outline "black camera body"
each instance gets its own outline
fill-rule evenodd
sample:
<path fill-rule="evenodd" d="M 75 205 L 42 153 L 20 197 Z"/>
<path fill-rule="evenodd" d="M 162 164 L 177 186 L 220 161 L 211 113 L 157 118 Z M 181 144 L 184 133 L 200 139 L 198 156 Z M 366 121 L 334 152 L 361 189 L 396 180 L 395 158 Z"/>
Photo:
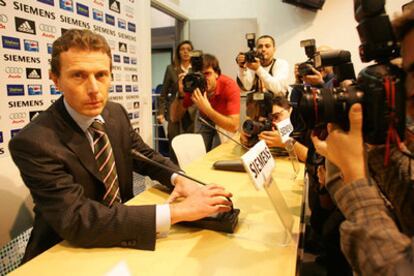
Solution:
<path fill-rule="evenodd" d="M 314 73 L 312 69 L 315 68 L 314 62 L 314 58 L 317 52 L 316 49 L 315 39 L 306 39 L 308 40 L 304 40 L 300 41 L 300 46 L 304 48 L 305 49 L 305 53 L 308 58 L 308 60 L 298 65 L 298 72 L 301 77 L 308 75 L 313 75 Z"/>
<path fill-rule="evenodd" d="M 199 88 L 201 92 L 205 92 L 207 89 L 207 82 L 205 77 L 203 73 L 202 74 L 203 64 L 203 52 L 198 50 L 195 50 L 191 52 L 191 62 L 192 72 L 187 74 L 183 79 L 183 88 L 184 92 L 191 93 L 197 88 Z"/>
<path fill-rule="evenodd" d="M 248 119 L 244 122 L 242 127 L 243 131 L 244 132 L 249 135 L 248 140 L 246 145 L 247 147 L 251 147 L 255 145 L 259 140 L 258 135 L 263 131 L 271 131 L 273 126 L 272 122 L 273 121 L 267 118 L 265 120 L 259 121 Z"/>
<path fill-rule="evenodd" d="M 259 141 L 258 134 L 263 131 L 267 131 L 272 130 L 272 122 L 269 116 L 272 114 L 273 104 L 272 105 L 273 94 L 270 92 L 252 92 L 247 94 L 246 107 L 246 115 L 250 118 L 245 121 L 242 126 L 243 132 L 249 134 L 248 140 L 246 146 L 251 147 L 255 145 Z"/>
<path fill-rule="evenodd" d="M 355 17 L 359 24 L 357 28 L 362 43 L 360 49 L 361 60 L 365 62 L 375 59 L 376 63 L 361 70 L 354 84 L 345 88 L 323 89 L 309 89 L 303 94 L 299 104 L 299 110 L 308 127 L 312 129 L 330 122 L 338 124 L 345 131 L 349 130 L 349 120 L 348 115 L 350 107 L 355 103 L 361 103 L 363 110 L 363 134 L 365 142 L 376 145 L 384 144 L 390 131 L 395 131 L 403 141 L 405 126 L 405 74 L 401 69 L 390 62 L 399 52 L 398 44 L 392 31 L 391 24 L 384 10 L 385 1 L 354 0 Z M 323 66 L 334 65 L 341 69 L 339 80 L 352 79 L 353 65 L 348 61 L 347 54 L 342 53 L 331 59 L 322 57 L 319 62 Z"/>
<path fill-rule="evenodd" d="M 249 51 L 242 54 L 246 55 L 245 56 L 245 62 L 250 63 L 256 62 L 256 58 L 260 59 L 262 62 L 264 58 L 263 54 L 256 50 L 255 49 L 255 33 L 247 33 L 245 37 L 246 37 L 248 48 L 249 46 Z"/>

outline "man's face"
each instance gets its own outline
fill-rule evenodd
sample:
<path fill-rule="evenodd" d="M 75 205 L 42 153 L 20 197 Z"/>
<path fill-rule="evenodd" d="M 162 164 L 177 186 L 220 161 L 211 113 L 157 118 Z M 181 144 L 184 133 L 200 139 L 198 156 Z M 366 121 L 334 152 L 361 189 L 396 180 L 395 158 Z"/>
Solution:
<path fill-rule="evenodd" d="M 284 108 L 277 105 L 273 105 L 272 110 L 272 123 L 276 124 L 290 117 L 290 111 Z"/>
<path fill-rule="evenodd" d="M 86 116 L 93 117 L 99 115 L 105 106 L 108 98 L 108 92 L 110 84 L 110 59 L 106 53 L 100 52 L 83 51 L 83 50 L 72 48 L 67 51 L 60 54 L 60 76 L 58 77 L 52 73 L 50 75 L 57 88 L 63 93 L 65 99 L 70 106 L 79 113 Z"/>
<path fill-rule="evenodd" d="M 219 76 L 213 69 L 211 66 L 210 67 L 204 68 L 202 72 L 204 75 L 206 79 L 207 85 L 207 92 L 211 92 L 215 91 L 217 83 L 217 79 Z"/>
<path fill-rule="evenodd" d="M 275 48 L 270 38 L 262 38 L 257 41 L 257 50 L 261 53 L 263 54 L 265 62 L 267 63 L 273 59 L 275 52 Z"/>
<path fill-rule="evenodd" d="M 404 38 L 401 43 L 402 53 L 403 67 L 406 73 L 407 73 L 406 78 L 406 88 L 407 98 L 409 101 L 413 99 L 414 99 L 414 29 L 412 29 Z"/>

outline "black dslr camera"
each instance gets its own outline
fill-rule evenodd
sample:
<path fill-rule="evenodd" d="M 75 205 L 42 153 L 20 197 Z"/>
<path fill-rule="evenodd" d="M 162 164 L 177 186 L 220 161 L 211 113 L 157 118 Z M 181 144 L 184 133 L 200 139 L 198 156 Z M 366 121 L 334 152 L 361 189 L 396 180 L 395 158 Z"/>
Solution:
<path fill-rule="evenodd" d="M 305 53 L 308 58 L 308 60 L 298 65 L 298 72 L 300 76 L 313 75 L 314 73 L 311 69 L 315 67 L 314 62 L 314 58 L 316 54 L 316 52 L 315 39 L 307 39 L 309 40 L 304 40 L 300 41 L 300 46 L 304 48 L 305 49 Z"/>
<path fill-rule="evenodd" d="M 314 129 L 319 125 L 331 122 L 338 124 L 344 130 L 349 130 L 349 122 L 348 115 L 351 105 L 355 103 L 361 103 L 363 108 L 363 129 L 364 141 L 370 144 L 385 144 L 389 130 L 397 132 L 402 141 L 404 137 L 405 121 L 405 75 L 401 69 L 389 61 L 399 56 L 399 45 L 394 35 L 390 21 L 385 11 L 385 0 L 354 0 L 354 6 L 355 18 L 358 23 L 357 29 L 361 42 L 359 49 L 361 59 L 364 63 L 375 59 L 376 63 L 361 70 L 355 83 L 347 88 L 321 89 L 322 90 L 312 89 L 305 92 L 300 100 L 299 107 L 300 112 L 308 127 Z M 337 65 L 337 69 L 342 68 L 343 75 L 337 76 L 340 80 L 352 77 L 351 66 L 346 58 L 332 59 L 321 57 L 320 62 L 321 66 Z"/>
<path fill-rule="evenodd" d="M 264 56 L 259 51 L 255 50 L 255 33 L 248 33 L 245 35 L 247 42 L 247 44 L 249 48 L 249 51 L 242 54 L 246 55 L 245 56 L 245 60 L 247 63 L 251 63 L 256 62 L 256 59 L 254 58 L 259 58 L 261 62 L 262 60 L 263 62 Z"/>
<path fill-rule="evenodd" d="M 270 117 L 272 113 L 272 109 L 273 107 L 272 102 L 273 94 L 269 92 L 253 92 L 248 94 L 247 109 L 247 115 L 253 119 L 248 119 L 243 123 L 242 128 L 245 133 L 249 135 L 248 140 L 246 146 L 251 147 L 255 145 L 259 140 L 258 135 L 263 131 L 272 131 L 272 121 Z"/>
<path fill-rule="evenodd" d="M 202 74 L 203 64 L 203 52 L 198 50 L 195 50 L 191 52 L 191 62 L 192 72 L 187 74 L 184 78 L 183 81 L 183 88 L 184 92 L 191 93 L 197 88 L 199 88 L 201 92 L 205 92 L 207 89 L 207 83 L 203 73 Z"/>

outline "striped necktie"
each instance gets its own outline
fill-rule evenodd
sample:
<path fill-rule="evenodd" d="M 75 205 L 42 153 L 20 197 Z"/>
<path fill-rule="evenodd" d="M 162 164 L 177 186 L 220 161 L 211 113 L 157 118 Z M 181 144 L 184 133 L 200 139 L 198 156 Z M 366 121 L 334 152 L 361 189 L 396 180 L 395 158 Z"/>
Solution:
<path fill-rule="evenodd" d="M 98 169 L 101 176 L 105 185 L 106 191 L 105 195 L 103 197 L 103 201 L 105 205 L 111 207 L 115 201 L 117 202 L 121 202 L 118 180 L 114 157 L 110 143 L 102 122 L 95 120 L 88 129 L 91 134 L 93 138 L 94 157 L 97 163 Z"/>

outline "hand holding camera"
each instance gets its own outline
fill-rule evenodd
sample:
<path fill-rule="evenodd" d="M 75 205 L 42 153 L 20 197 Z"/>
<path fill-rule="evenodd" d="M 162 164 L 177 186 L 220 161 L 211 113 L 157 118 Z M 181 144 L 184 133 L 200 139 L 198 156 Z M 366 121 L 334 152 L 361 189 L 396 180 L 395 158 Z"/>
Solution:
<path fill-rule="evenodd" d="M 351 106 L 349 113 L 350 130 L 346 132 L 336 125 L 331 123 L 328 124 L 328 135 L 325 141 L 320 140 L 317 136 L 312 135 L 312 141 L 318 153 L 324 156 L 340 168 L 346 183 L 366 177 L 365 172 L 365 166 L 363 150 L 363 144 L 362 127 L 363 123 L 362 108 L 361 104 L 358 103 Z"/>
<path fill-rule="evenodd" d="M 261 63 L 264 58 L 263 54 L 257 50 L 255 50 L 255 33 L 247 33 L 246 36 L 247 43 L 250 50 L 244 53 L 239 53 L 237 57 L 236 56 L 236 61 L 239 66 L 239 67 L 244 68 L 246 67 L 254 71 L 256 71 L 261 65 Z"/>

